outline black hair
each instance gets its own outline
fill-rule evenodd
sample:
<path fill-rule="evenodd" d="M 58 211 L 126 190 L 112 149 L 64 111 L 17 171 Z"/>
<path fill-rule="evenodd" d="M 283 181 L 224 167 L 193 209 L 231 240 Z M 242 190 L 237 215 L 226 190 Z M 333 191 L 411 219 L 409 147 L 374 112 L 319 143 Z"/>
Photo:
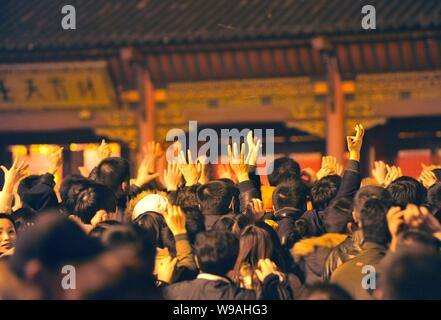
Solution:
<path fill-rule="evenodd" d="M 101 252 L 101 248 L 96 241 L 88 237 L 80 227 L 74 222 L 66 218 L 61 217 L 57 212 L 48 212 L 42 214 L 38 217 L 34 226 L 25 232 L 18 238 L 14 254 L 10 261 L 11 269 L 20 277 L 24 277 L 27 263 L 34 259 L 40 262 L 44 269 L 58 273 L 65 264 L 84 262 Z"/>
<path fill-rule="evenodd" d="M 378 199 L 370 199 L 365 201 L 364 205 L 360 213 L 360 218 L 363 235 L 365 240 L 379 244 L 385 244 L 389 241 L 390 237 L 386 216 L 390 206 L 382 201 Z"/>
<path fill-rule="evenodd" d="M 432 171 L 435 175 L 437 180 L 440 181 L 441 181 L 441 169 L 439 168 L 435 168 L 437 169 L 433 169 Z"/>
<path fill-rule="evenodd" d="M 319 284 L 315 284 L 308 287 L 306 297 L 307 300 L 352 300 L 351 295 L 345 290 L 341 287 L 335 284 L 327 283 L 321 283 Z"/>
<path fill-rule="evenodd" d="M 300 165 L 294 160 L 290 158 L 286 157 L 282 157 L 275 160 L 273 164 L 273 171 L 268 177 L 269 182 L 271 186 L 276 186 L 281 183 L 291 180 L 300 179 Z"/>
<path fill-rule="evenodd" d="M 112 226 L 121 224 L 121 222 L 114 220 L 106 220 L 108 221 L 103 221 L 98 223 L 89 233 L 89 237 L 96 239 L 101 242 L 101 238 L 105 230 L 106 230 Z"/>
<path fill-rule="evenodd" d="M 109 157 L 100 162 L 96 170 L 96 181 L 109 187 L 112 191 L 117 192 L 123 182 L 128 182 L 130 178 L 130 167 L 129 162 L 125 159 L 118 157 Z"/>
<path fill-rule="evenodd" d="M 205 231 L 205 217 L 201 212 L 199 208 L 184 208 L 183 211 L 185 213 L 186 219 L 186 226 L 187 234 L 190 244 L 194 244 L 194 243 L 197 233 Z"/>
<path fill-rule="evenodd" d="M 230 215 L 224 216 L 220 218 L 213 224 L 212 229 L 221 232 L 231 232 L 236 235 L 239 236 L 242 231 L 245 227 L 251 223 L 251 219 L 247 216 L 245 215 L 239 214 L 237 215 L 232 216 Z"/>
<path fill-rule="evenodd" d="M 163 229 L 167 227 L 164 217 L 160 214 L 156 212 L 149 211 L 138 216 L 132 223 L 140 227 L 150 236 L 151 240 L 155 245 L 155 246 L 160 248 L 164 248 Z"/>
<path fill-rule="evenodd" d="M 326 232 L 331 233 L 347 233 L 347 225 L 353 221 L 352 213 L 353 209 L 351 199 L 343 197 L 341 197 L 331 201 L 331 202 L 325 210 L 324 212 L 323 219 L 324 225 Z"/>
<path fill-rule="evenodd" d="M 233 197 L 233 192 L 229 185 L 224 182 L 220 181 L 212 181 L 207 183 L 200 186 L 197 190 L 197 197 L 203 214 L 223 215 L 230 212 L 230 205 L 232 201 Z"/>
<path fill-rule="evenodd" d="M 274 191 L 272 197 L 273 204 L 276 211 L 288 207 L 297 209 L 303 212 L 306 208 L 307 197 L 309 193 L 309 189 L 302 181 L 298 180 L 290 180 L 292 181 L 285 182 L 278 185 Z"/>
<path fill-rule="evenodd" d="M 397 241 L 397 251 L 405 250 L 411 247 L 417 248 L 420 251 L 426 250 L 432 252 L 439 253 L 441 248 L 441 241 L 430 234 L 421 230 L 415 229 L 408 229 L 399 233 Z"/>
<path fill-rule="evenodd" d="M 16 227 L 17 231 L 21 232 L 21 231 L 26 229 L 34 224 L 34 220 L 35 220 L 37 216 L 37 212 L 31 208 L 29 207 L 25 207 L 17 210 L 12 213 L 11 216 L 14 220 Z"/>
<path fill-rule="evenodd" d="M 437 183 L 431 186 L 428 190 L 427 195 L 428 201 L 431 206 L 432 212 L 435 216 L 437 216 L 441 215 L 441 182 L 437 182 Z"/>
<path fill-rule="evenodd" d="M 388 190 L 382 187 L 378 186 L 366 186 L 359 189 L 356 194 L 354 200 L 354 209 L 359 212 L 363 207 L 365 202 L 369 199 L 378 199 L 384 202 L 389 203 L 387 204 L 392 206 L 393 200 Z"/>
<path fill-rule="evenodd" d="M 77 198 L 79 193 L 86 188 L 94 184 L 94 182 L 90 180 L 83 177 L 72 176 L 64 180 L 60 188 L 60 193 L 62 202 L 61 203 L 62 210 L 68 215 L 73 213 L 75 209 L 75 206 L 77 202 Z"/>
<path fill-rule="evenodd" d="M 0 213 L 0 219 L 6 219 L 10 221 L 14 227 L 14 228 L 16 232 L 18 228 L 17 227 L 16 223 L 13 218 L 10 214 Z"/>
<path fill-rule="evenodd" d="M 31 208 L 36 211 L 42 211 L 52 209 L 58 207 L 58 199 L 56 194 L 54 190 L 55 183 L 53 175 L 47 174 L 42 175 L 35 175 L 29 176 L 20 181 L 18 188 L 18 194 L 22 203 L 22 207 L 27 207 Z"/>
<path fill-rule="evenodd" d="M 328 206 L 332 199 L 334 199 L 338 192 L 341 182 L 341 177 L 335 175 L 331 175 L 323 178 L 314 183 L 311 189 L 311 201 L 314 209 L 318 211 L 322 211 Z"/>
<path fill-rule="evenodd" d="M 406 176 L 402 176 L 391 183 L 387 188 L 392 197 L 394 201 L 394 205 L 399 206 L 404 210 L 409 203 L 417 205 L 421 205 L 425 203 L 427 198 L 427 191 L 425 187 L 420 182 L 415 179 L 411 177 Z"/>
<path fill-rule="evenodd" d="M 77 197 L 74 209 L 72 214 L 76 215 L 80 217 L 83 223 L 90 224 L 92 219 L 99 210 L 104 210 L 108 212 L 116 212 L 116 199 L 114 193 L 109 188 L 104 185 L 97 183 L 95 183 L 85 188 L 80 191 Z"/>
<path fill-rule="evenodd" d="M 213 230 L 199 233 L 196 238 L 194 249 L 195 249 L 195 253 L 198 259 L 199 266 L 202 272 L 221 276 L 225 276 L 233 268 L 239 252 L 239 241 L 237 237 L 230 232 L 220 232 Z"/>
<path fill-rule="evenodd" d="M 38 182 L 40 178 L 40 176 L 38 175 L 29 175 L 20 181 L 19 186 L 18 184 L 17 192 L 21 199 L 23 199 L 25 193 L 32 189 Z"/>
<path fill-rule="evenodd" d="M 380 278 L 380 287 L 385 300 L 441 300 L 441 257 L 439 253 L 419 252 L 412 250 L 406 250 L 391 256 L 385 263 L 385 267 Z"/>
<path fill-rule="evenodd" d="M 240 212 L 240 202 L 239 198 L 240 192 L 238 188 L 232 180 L 227 178 L 224 178 L 216 180 L 219 181 L 226 183 L 229 187 L 232 193 L 233 197 L 233 212 L 239 214 Z"/>
<path fill-rule="evenodd" d="M 191 207 L 198 207 L 199 205 L 196 192 L 197 192 L 198 185 L 194 185 L 190 187 L 183 187 L 178 189 L 176 197 L 174 204 L 179 206 L 184 209 L 184 208 Z"/>

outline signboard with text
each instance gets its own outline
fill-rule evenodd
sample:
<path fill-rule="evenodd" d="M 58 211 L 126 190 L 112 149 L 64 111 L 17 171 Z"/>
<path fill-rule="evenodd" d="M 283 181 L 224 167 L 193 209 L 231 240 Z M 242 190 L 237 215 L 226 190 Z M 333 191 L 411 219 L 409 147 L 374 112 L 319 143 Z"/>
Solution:
<path fill-rule="evenodd" d="M 69 62 L 65 63 L 19 64 L 0 65 L 0 111 L 59 109 L 86 109 L 109 108 L 114 107 L 116 103 L 114 88 L 111 82 L 105 62 Z"/>

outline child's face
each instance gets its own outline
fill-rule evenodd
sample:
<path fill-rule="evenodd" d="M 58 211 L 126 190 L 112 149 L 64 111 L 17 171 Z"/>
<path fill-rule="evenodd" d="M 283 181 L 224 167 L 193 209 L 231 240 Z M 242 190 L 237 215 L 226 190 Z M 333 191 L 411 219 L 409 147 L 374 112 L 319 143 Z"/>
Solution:
<path fill-rule="evenodd" d="M 6 219 L 0 219 L 0 254 L 3 254 L 9 250 L 15 247 L 16 235 L 16 231 L 14 226 L 10 220 Z"/>

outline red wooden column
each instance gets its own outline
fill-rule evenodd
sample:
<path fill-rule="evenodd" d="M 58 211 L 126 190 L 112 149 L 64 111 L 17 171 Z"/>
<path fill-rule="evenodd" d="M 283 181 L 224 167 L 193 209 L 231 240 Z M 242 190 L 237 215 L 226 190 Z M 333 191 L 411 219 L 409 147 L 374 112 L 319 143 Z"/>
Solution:
<path fill-rule="evenodd" d="M 143 67 L 140 73 L 141 95 L 142 99 L 141 100 L 142 113 L 140 127 L 140 150 L 142 150 L 142 146 L 146 146 L 147 142 L 156 140 L 156 112 L 154 94 L 154 86 L 152 82 L 149 74 L 147 70 Z"/>
<path fill-rule="evenodd" d="M 343 163 L 345 148 L 345 123 L 344 100 L 344 95 L 343 93 L 341 76 L 338 67 L 337 58 L 334 56 L 328 56 L 325 60 L 326 62 L 328 73 L 330 89 L 326 105 L 326 146 L 327 154 L 336 157 L 338 162 Z"/>

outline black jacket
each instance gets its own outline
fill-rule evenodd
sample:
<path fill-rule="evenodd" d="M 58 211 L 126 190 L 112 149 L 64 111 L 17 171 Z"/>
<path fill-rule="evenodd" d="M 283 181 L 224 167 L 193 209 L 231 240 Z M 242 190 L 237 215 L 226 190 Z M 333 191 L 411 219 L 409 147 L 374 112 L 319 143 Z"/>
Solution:
<path fill-rule="evenodd" d="M 296 208 L 286 207 L 279 210 L 274 213 L 273 218 L 278 223 L 278 227 L 277 232 L 282 245 L 290 249 L 294 243 L 300 239 L 299 235 L 296 232 L 296 227 L 295 225 L 297 220 L 301 217 L 303 212 Z"/>
<path fill-rule="evenodd" d="M 165 287 L 164 290 L 164 297 L 169 300 L 254 300 L 258 299 L 269 300 L 285 300 L 292 299 L 293 296 L 287 281 L 281 283 L 278 276 L 274 275 L 266 277 L 262 286 L 262 292 L 260 296 L 256 295 L 255 291 L 240 288 L 230 281 L 218 280 L 195 279 L 195 280 L 179 282 Z"/>

